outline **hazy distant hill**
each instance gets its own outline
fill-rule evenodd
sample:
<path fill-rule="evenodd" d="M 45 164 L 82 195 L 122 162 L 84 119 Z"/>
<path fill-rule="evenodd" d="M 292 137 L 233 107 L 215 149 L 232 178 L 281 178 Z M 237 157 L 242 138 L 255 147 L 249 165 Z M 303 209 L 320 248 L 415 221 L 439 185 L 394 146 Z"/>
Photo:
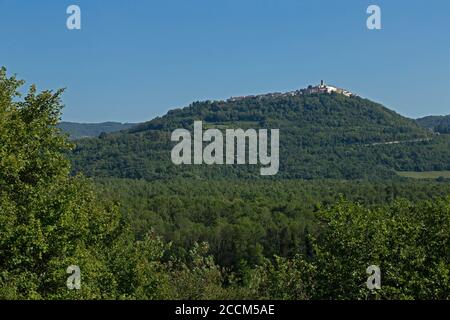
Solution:
<path fill-rule="evenodd" d="M 425 128 L 430 129 L 436 132 L 448 134 L 450 134 L 450 115 L 446 115 L 448 116 L 430 116 L 422 118 L 416 120 L 419 124 Z"/>
<path fill-rule="evenodd" d="M 102 133 L 110 133 L 119 131 L 129 129 L 137 125 L 138 124 L 113 122 L 95 123 L 85 124 L 87 123 L 60 122 L 59 126 L 63 131 L 69 134 L 71 139 L 76 139 L 90 137 L 98 137 Z"/>
<path fill-rule="evenodd" d="M 437 136 L 419 126 L 414 120 L 406 118 L 379 104 L 359 97 L 348 97 L 338 94 L 314 94 L 310 95 L 255 96 L 235 100 L 196 102 L 186 108 L 169 111 L 167 115 L 139 125 L 127 131 L 105 135 L 100 138 L 80 140 L 71 156 L 74 172 L 82 171 L 89 176 L 132 178 L 152 180 L 179 177 L 192 177 L 200 179 L 227 177 L 259 177 L 259 166 L 235 165 L 193 165 L 175 166 L 170 160 L 170 152 L 175 143 L 170 141 L 171 132 L 179 127 L 192 130 L 194 120 L 203 120 L 206 127 L 214 127 L 222 130 L 226 128 L 255 128 L 280 129 L 280 170 L 276 178 L 303 179 L 331 178 L 336 179 L 383 179 L 396 176 L 395 171 L 417 171 L 450 170 L 450 137 L 445 135 Z"/>

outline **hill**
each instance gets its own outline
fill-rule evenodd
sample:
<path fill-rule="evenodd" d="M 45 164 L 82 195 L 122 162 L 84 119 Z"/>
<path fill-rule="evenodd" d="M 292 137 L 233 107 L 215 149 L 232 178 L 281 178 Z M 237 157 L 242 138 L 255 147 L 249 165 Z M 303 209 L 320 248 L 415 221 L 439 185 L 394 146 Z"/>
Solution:
<path fill-rule="evenodd" d="M 82 123 L 66 122 L 62 122 L 57 126 L 70 136 L 70 139 L 77 139 L 89 137 L 97 137 L 103 133 L 110 133 L 129 129 L 137 125 L 136 124 L 128 123 L 111 122 L 97 123 Z"/>
<path fill-rule="evenodd" d="M 205 127 L 222 129 L 229 128 L 255 128 L 280 129 L 280 171 L 275 178 L 304 179 L 330 178 L 335 179 L 383 179 L 396 176 L 396 171 L 437 171 L 450 169 L 450 139 L 446 136 L 436 136 L 421 127 L 413 120 L 404 117 L 375 102 L 355 96 L 348 97 L 340 94 L 291 94 L 254 96 L 220 101 L 196 102 L 185 108 L 170 111 L 164 116 L 139 125 L 126 131 L 104 135 L 100 138 L 86 139 L 77 142 L 77 146 L 70 156 L 73 164 L 74 173 L 82 171 L 88 176 L 145 179 L 149 180 L 182 177 L 203 179 L 214 178 L 244 178 L 259 177 L 259 167 L 244 165 L 193 165 L 175 166 L 170 160 L 170 152 L 175 144 L 169 140 L 173 130 L 180 128 L 192 129 L 195 120 L 202 120 Z"/>
<path fill-rule="evenodd" d="M 432 130 L 439 133 L 446 134 L 450 134 L 450 115 L 446 115 L 448 116 L 430 116 L 422 118 L 416 120 L 418 124 L 425 128 Z"/>

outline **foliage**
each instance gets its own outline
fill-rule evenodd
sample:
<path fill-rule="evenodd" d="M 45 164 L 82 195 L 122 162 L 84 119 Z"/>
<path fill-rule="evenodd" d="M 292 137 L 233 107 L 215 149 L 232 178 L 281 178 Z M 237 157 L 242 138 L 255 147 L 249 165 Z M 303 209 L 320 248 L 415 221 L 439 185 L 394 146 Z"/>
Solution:
<path fill-rule="evenodd" d="M 258 288 L 271 297 L 286 299 L 308 298 L 321 299 L 450 299 L 450 198 L 434 201 L 426 201 L 415 204 L 405 201 L 398 201 L 389 206 L 384 206 L 371 210 L 360 205 L 342 200 L 335 205 L 319 212 L 324 224 L 324 232 L 314 243 L 315 254 L 312 259 L 306 259 L 299 256 L 289 259 L 277 258 L 274 264 L 266 264 L 259 272 Z M 370 291 L 366 286 L 367 275 L 366 268 L 375 264 L 381 268 L 381 290 Z"/>
<path fill-rule="evenodd" d="M 410 180 L 386 182 L 323 180 L 306 181 L 298 180 L 277 181 L 263 180 L 207 180 L 179 179 L 172 181 L 156 181 L 152 182 L 109 178 L 94 180 L 99 197 L 111 202 L 116 201 L 124 217 L 138 238 L 142 238 L 151 230 L 173 244 L 171 249 L 178 256 L 185 256 L 195 242 L 208 242 L 211 253 L 219 265 L 240 273 L 245 271 L 248 266 L 259 264 L 275 255 L 286 257 L 302 254 L 308 254 L 309 247 L 306 239 L 309 233 L 316 233 L 317 225 L 316 213 L 319 207 L 337 203 L 340 194 L 353 201 L 358 201 L 370 208 L 402 198 L 418 201 L 438 197 L 444 197 L 450 193 L 450 185 L 446 183 Z"/>
<path fill-rule="evenodd" d="M 429 129 L 442 134 L 450 134 L 450 115 L 446 116 L 430 116 L 419 119 L 416 120 L 418 124 L 425 128 Z"/>
<path fill-rule="evenodd" d="M 124 124 L 116 122 L 110 122 L 90 124 L 83 123 L 63 122 L 59 122 L 58 126 L 64 133 L 68 134 L 70 139 L 78 139 L 90 137 L 98 137 L 102 134 L 110 133 L 119 131 L 124 130 L 130 129 L 137 125 L 126 123 Z"/>
<path fill-rule="evenodd" d="M 23 99 L 18 92 L 23 83 L 0 69 L 0 299 L 319 299 L 449 299 L 450 277 L 450 185 L 445 181 L 417 181 L 399 178 L 391 181 L 295 180 L 235 179 L 224 172 L 227 179 L 218 180 L 193 178 L 156 181 L 115 179 L 88 180 L 79 175 L 71 176 L 70 162 L 63 155 L 70 153 L 70 145 L 57 127 L 60 115 L 62 91 L 38 93 L 33 86 Z M 371 115 L 381 123 L 399 120 L 404 127 L 403 135 L 421 135 L 414 126 L 380 107 L 371 106 L 380 112 Z M 373 264 L 380 266 L 382 273 L 382 290 L 371 293 L 365 286 L 366 267 Z M 343 103 L 367 103 L 362 100 L 316 96 L 305 102 L 302 108 L 323 107 L 338 99 Z M 81 290 L 68 290 L 66 268 L 76 264 L 81 268 L 82 284 Z M 252 106 L 241 105 L 245 121 L 265 121 Z M 164 126 L 165 121 L 156 121 L 136 129 L 132 136 L 151 126 Z M 233 111 L 224 106 L 223 119 L 233 119 Z M 201 112 L 205 106 L 201 104 L 180 112 Z M 114 147 L 115 140 L 108 135 L 99 139 Z M 296 103 L 285 107 L 286 115 L 296 120 L 294 111 L 288 112 Z M 122 151 L 140 144 L 128 145 L 124 142 Z M 92 157 L 102 157 L 109 147 Z M 350 200 L 337 199 L 339 192 Z M 165 178 L 172 177 L 164 171 L 160 171 Z M 367 108 L 362 114 L 372 114 Z M 123 132 L 116 137 L 128 137 Z M 443 137 L 442 148 L 448 142 Z M 165 143 L 155 139 L 156 145 Z M 396 135 L 395 129 L 387 135 Z"/>
<path fill-rule="evenodd" d="M 118 262 L 113 250 L 117 244 L 124 241 L 120 216 L 116 207 L 104 204 L 96 199 L 90 184 L 81 177 L 70 177 L 70 163 L 63 156 L 70 146 L 57 128 L 61 108 L 60 97 L 62 90 L 54 92 L 46 91 L 38 94 L 33 86 L 24 98 L 20 99 L 18 91 L 23 82 L 13 77 L 6 77 L 6 69 L 0 69 L 0 298 L 17 299 L 56 299 L 68 298 L 89 299 L 114 298 L 123 291 L 125 286 L 113 271 Z M 82 269 L 83 289 L 79 292 L 68 291 L 66 285 L 66 269 L 71 265 L 77 265 Z M 145 253 L 145 244 L 139 244 Z M 124 251 L 127 247 L 116 249 Z M 139 263 L 147 262 L 141 259 Z"/>
<path fill-rule="evenodd" d="M 415 121 L 405 118 L 382 106 L 366 99 L 335 94 L 285 97 L 251 97 L 236 101 L 197 102 L 186 108 L 169 111 L 167 115 L 140 125 L 126 132 L 108 134 L 96 139 L 85 139 L 78 141 L 76 149 L 70 155 L 74 168 L 74 173 L 81 172 L 93 177 L 110 177 L 144 179 L 149 181 L 179 178 L 215 179 L 222 178 L 259 178 L 259 166 L 235 165 L 220 166 L 194 165 L 176 166 L 171 162 L 170 152 L 175 143 L 170 141 L 171 132 L 178 128 L 185 128 L 191 131 L 195 120 L 203 120 L 205 128 L 280 129 L 280 171 L 273 179 L 363 179 L 378 180 L 396 177 L 395 171 L 431 171 L 450 170 L 450 136 L 437 136 L 418 126 Z"/>

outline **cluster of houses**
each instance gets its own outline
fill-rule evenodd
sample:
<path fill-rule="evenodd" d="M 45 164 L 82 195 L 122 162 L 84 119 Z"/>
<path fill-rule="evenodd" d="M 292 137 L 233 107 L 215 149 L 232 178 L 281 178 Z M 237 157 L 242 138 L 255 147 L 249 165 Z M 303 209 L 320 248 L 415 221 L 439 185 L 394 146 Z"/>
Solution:
<path fill-rule="evenodd" d="M 349 97 L 354 95 L 353 94 L 353 93 L 347 90 L 330 85 L 325 84 L 323 80 L 322 80 L 319 86 L 309 86 L 308 88 L 300 90 L 303 94 L 314 94 L 318 93 L 327 94 L 335 93 L 342 94 Z"/>
<path fill-rule="evenodd" d="M 230 102 L 242 100 L 248 98 L 263 98 L 268 97 L 272 98 L 277 97 L 282 97 L 302 95 L 321 94 L 330 94 L 335 93 L 344 95 L 348 97 L 354 96 L 353 93 L 345 89 L 339 88 L 335 86 L 329 85 L 322 80 L 320 84 L 316 86 L 308 86 L 307 88 L 289 92 L 283 93 L 272 93 L 254 96 L 255 95 L 237 97 L 233 97 L 227 100 Z"/>

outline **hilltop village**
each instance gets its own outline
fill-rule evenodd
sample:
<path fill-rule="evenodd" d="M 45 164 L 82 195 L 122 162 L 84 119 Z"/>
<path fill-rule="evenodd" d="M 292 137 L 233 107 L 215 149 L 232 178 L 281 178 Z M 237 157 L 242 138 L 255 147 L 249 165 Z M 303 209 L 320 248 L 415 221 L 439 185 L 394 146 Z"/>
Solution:
<path fill-rule="evenodd" d="M 322 80 L 320 84 L 315 86 L 310 85 L 306 88 L 288 92 L 284 93 L 271 93 L 259 95 L 252 95 L 236 97 L 231 97 L 226 101 L 230 102 L 242 100 L 248 98 L 252 98 L 259 97 L 257 98 L 272 97 L 281 97 L 302 95 L 321 94 L 330 94 L 335 93 L 344 95 L 348 97 L 354 96 L 354 94 L 348 90 L 344 89 L 331 85 L 325 84 L 326 83 Z"/>

